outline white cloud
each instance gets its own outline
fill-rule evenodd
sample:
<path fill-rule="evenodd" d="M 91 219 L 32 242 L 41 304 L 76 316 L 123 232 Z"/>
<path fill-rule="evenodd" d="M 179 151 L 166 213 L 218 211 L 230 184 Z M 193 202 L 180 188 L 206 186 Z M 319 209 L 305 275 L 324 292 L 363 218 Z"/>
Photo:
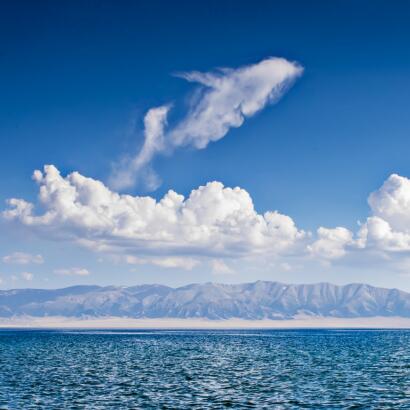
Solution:
<path fill-rule="evenodd" d="M 46 166 L 43 173 L 39 171 L 34 172 L 34 179 L 40 186 L 39 200 L 44 213 L 36 214 L 34 204 L 18 199 L 9 199 L 9 209 L 3 212 L 3 216 L 7 219 L 21 224 L 40 234 L 50 237 L 73 241 L 96 250 L 115 253 L 121 252 L 137 256 L 188 257 L 204 256 L 215 257 L 236 257 L 262 253 L 277 254 L 287 252 L 300 245 L 306 236 L 304 232 L 298 229 L 291 218 L 275 211 L 259 214 L 255 211 L 252 200 L 247 192 L 240 188 L 226 188 L 219 182 L 211 182 L 192 191 L 187 199 L 171 190 L 159 201 L 151 197 L 142 197 L 119 194 L 111 191 L 99 181 L 85 177 L 75 172 L 64 178 L 54 166 Z"/>
<path fill-rule="evenodd" d="M 164 128 L 167 122 L 167 116 L 170 106 L 163 106 L 161 107 L 153 108 L 149 110 L 144 119 L 144 135 L 145 139 L 143 147 L 137 156 L 133 159 L 125 158 L 121 163 L 116 165 L 113 173 L 110 178 L 110 185 L 118 189 L 129 187 L 134 185 L 137 176 L 144 177 L 148 189 L 154 190 L 159 186 L 160 181 L 156 174 L 147 166 L 150 162 L 156 153 L 164 150 L 166 146 L 164 139 Z"/>
<path fill-rule="evenodd" d="M 317 231 L 318 239 L 308 246 L 309 251 L 315 258 L 331 259 L 340 258 L 346 254 L 346 246 L 354 244 L 353 237 L 353 233 L 344 227 L 338 227 L 330 229 L 328 228 L 320 227 Z"/>
<path fill-rule="evenodd" d="M 38 254 L 34 255 L 22 252 L 14 252 L 14 253 L 4 256 L 2 259 L 3 262 L 9 264 L 17 264 L 21 265 L 34 264 L 40 264 L 44 263 L 44 259 L 43 259 L 42 255 Z"/>
<path fill-rule="evenodd" d="M 76 267 L 72 267 L 70 268 L 62 268 L 54 270 L 54 273 L 60 275 L 65 275 L 82 276 L 86 276 L 90 274 L 90 273 L 87 269 L 83 268 Z"/>
<path fill-rule="evenodd" d="M 279 266 L 283 271 L 288 272 L 292 271 L 293 268 L 292 265 L 286 262 L 284 262 L 279 265 Z"/>
<path fill-rule="evenodd" d="M 393 230 L 389 222 L 379 217 L 374 216 L 368 218 L 366 222 L 362 227 L 359 233 L 361 240 L 367 248 L 373 248 L 385 251 L 392 252 L 410 251 L 410 234 L 406 229 L 400 230 Z"/>
<path fill-rule="evenodd" d="M 211 261 L 211 265 L 212 273 L 217 275 L 220 274 L 233 274 L 234 272 L 223 260 L 219 259 L 214 259 Z"/>
<path fill-rule="evenodd" d="M 372 213 L 360 230 L 359 235 L 363 247 L 377 249 L 388 252 L 410 252 L 410 179 L 393 173 L 384 183 L 380 189 L 370 195 L 368 200 Z"/>
<path fill-rule="evenodd" d="M 277 101 L 292 81 L 303 72 L 301 67 L 282 58 L 268 58 L 257 64 L 246 66 L 236 69 L 223 69 L 217 72 L 210 72 L 206 73 L 194 72 L 181 73 L 181 77 L 189 81 L 201 84 L 204 88 L 200 98 L 195 102 L 186 118 L 173 129 L 170 134 L 174 146 L 185 145 L 192 145 L 197 148 L 205 148 L 209 142 L 223 138 L 232 127 L 240 127 L 246 118 L 252 116 L 264 108 L 267 103 Z"/>
<path fill-rule="evenodd" d="M 148 264 L 157 266 L 165 268 L 180 268 L 186 270 L 191 270 L 200 263 L 199 261 L 193 258 L 187 257 L 169 257 L 147 258 L 140 258 L 132 255 L 128 255 L 124 258 L 128 264 L 132 264 L 143 265 Z"/>
<path fill-rule="evenodd" d="M 369 197 L 368 201 L 372 211 L 373 215 L 387 221 L 393 230 L 401 230 L 410 231 L 410 181 L 408 178 L 400 176 L 396 174 L 392 174 L 383 184 L 380 189 L 372 193 Z"/>
<path fill-rule="evenodd" d="M 369 195 L 368 201 L 370 208 L 370 215 L 360 227 L 355 238 L 352 232 L 342 227 L 332 229 L 318 228 L 318 238 L 313 244 L 309 245 L 308 249 L 312 255 L 326 259 L 340 259 L 346 256 L 348 258 L 359 253 L 362 259 L 372 263 L 377 260 L 380 264 L 385 264 L 391 269 L 403 271 L 408 264 L 408 255 L 410 251 L 410 179 L 393 173 L 378 190 Z M 353 259 L 356 264 L 358 259 Z"/>
<path fill-rule="evenodd" d="M 137 178 L 143 176 L 148 182 L 148 188 L 155 189 L 159 183 L 158 178 L 150 168 L 145 168 L 156 154 L 165 151 L 170 152 L 179 146 L 192 146 L 198 149 L 204 149 L 211 141 L 216 141 L 224 137 L 230 129 L 240 127 L 247 118 L 251 117 L 264 108 L 267 104 L 276 102 L 303 70 L 298 64 L 290 62 L 282 58 L 269 58 L 255 64 L 233 69 L 226 68 L 207 73 L 189 72 L 178 74 L 182 78 L 200 85 L 196 98 L 192 100 L 186 116 L 165 133 L 164 129 L 167 124 L 167 115 L 170 109 L 169 105 L 150 109 L 144 118 L 144 131 L 145 141 L 142 148 L 135 158 L 124 160 L 114 168 L 114 172 L 110 180 L 110 186 L 116 189 L 122 189 L 132 186 Z"/>
<path fill-rule="evenodd" d="M 13 223 L 19 224 L 44 237 L 74 242 L 96 251 L 104 252 L 130 264 L 148 264 L 161 267 L 191 270 L 203 262 L 214 272 L 228 273 L 232 261 L 240 259 L 275 266 L 285 270 L 290 266 L 316 261 L 327 266 L 331 263 L 345 264 L 382 263 L 389 268 L 395 264 L 400 271 L 407 269 L 410 250 L 410 180 L 396 175 L 390 176 L 379 190 L 369 196 L 370 215 L 355 233 L 344 227 L 328 228 L 320 227 L 314 235 L 297 228 L 292 218 L 274 211 L 261 214 L 255 211 L 252 199 L 244 189 L 224 187 L 220 182 L 212 182 L 193 190 L 187 198 L 171 190 L 160 201 L 151 197 L 124 195 L 113 192 L 100 181 L 85 177 L 75 171 L 64 178 L 54 166 L 46 166 L 43 172 L 35 171 L 34 179 L 40 186 L 39 205 L 19 199 L 11 199 L 7 210 L 3 212 L 3 217 Z M 66 274 L 86 274 L 86 270 L 62 269 L 55 273 Z M 6 261 L 31 261 L 17 253 L 19 257 L 8 255 Z"/>
<path fill-rule="evenodd" d="M 32 273 L 28 272 L 22 272 L 21 275 L 22 278 L 27 281 L 32 281 L 32 280 L 34 276 Z"/>

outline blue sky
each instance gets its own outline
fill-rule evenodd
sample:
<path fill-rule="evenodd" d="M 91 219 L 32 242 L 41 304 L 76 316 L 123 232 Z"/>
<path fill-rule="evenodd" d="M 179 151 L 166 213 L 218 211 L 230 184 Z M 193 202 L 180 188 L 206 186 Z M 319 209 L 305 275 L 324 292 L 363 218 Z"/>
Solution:
<path fill-rule="evenodd" d="M 127 154 L 136 155 L 144 140 L 144 116 L 150 108 L 172 104 L 169 121 L 171 127 L 185 116 L 197 86 L 173 75 L 183 71 L 211 72 L 218 67 L 237 68 L 255 64 L 273 56 L 299 63 L 305 71 L 276 104 L 268 104 L 239 127 L 230 129 L 225 137 L 199 150 L 189 146 L 153 157 L 152 166 L 163 182 L 154 192 L 139 182 L 120 191 L 136 196 L 147 195 L 159 200 L 170 188 L 187 197 L 193 189 L 215 180 L 229 187 L 240 187 L 248 192 L 258 213 L 276 210 L 291 217 L 298 229 L 312 233 L 314 243 L 318 227 L 343 227 L 351 232 L 357 241 L 358 223 L 373 215 L 388 221 L 394 232 L 407 235 L 406 200 L 399 213 L 404 220 L 389 219 L 379 205 L 385 196 L 370 211 L 367 200 L 370 193 L 380 188 L 390 175 L 410 176 L 409 135 L 410 56 L 408 52 L 410 5 L 405 2 L 369 1 L 259 2 L 255 5 L 233 2 L 176 2 L 99 2 L 54 2 L 13 2 L 1 5 L 0 102 L 0 198 L 5 208 L 7 198 L 21 198 L 36 203 L 38 188 L 31 178 L 33 171 L 51 163 L 65 176 L 74 171 L 108 185 L 113 165 Z M 16 256 L 0 263 L 2 287 L 54 287 L 79 283 L 124 284 L 159 282 L 175 285 L 206 280 L 230 282 L 264 279 L 301 282 L 326 281 L 341 283 L 360 281 L 409 289 L 406 246 L 378 245 L 376 250 L 367 245 L 363 255 L 356 250 L 362 245 L 346 244 L 354 250 L 340 258 L 317 260 L 292 250 L 280 255 L 273 265 L 251 261 L 244 265 L 240 259 L 199 255 L 201 261 L 191 269 L 157 266 L 145 254 L 137 264 L 123 262 L 129 250 L 111 252 L 90 250 L 63 235 L 50 237 L 47 232 L 10 221 L 1 221 L 0 247 L 3 259 L 18 252 L 26 254 L 24 262 Z M 188 258 L 186 254 L 171 255 L 168 251 L 166 258 Z M 218 272 L 211 273 L 212 267 L 224 265 Z M 389 264 L 378 263 L 378 256 Z"/>

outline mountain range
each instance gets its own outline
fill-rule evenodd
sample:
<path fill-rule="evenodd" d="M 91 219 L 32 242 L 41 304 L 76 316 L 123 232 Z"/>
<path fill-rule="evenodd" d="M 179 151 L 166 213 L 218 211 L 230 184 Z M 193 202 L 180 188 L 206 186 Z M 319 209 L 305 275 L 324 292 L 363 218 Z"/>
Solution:
<path fill-rule="evenodd" d="M 327 283 L 309 284 L 287 284 L 276 282 L 258 281 L 253 283 L 237 284 L 222 284 L 216 283 L 192 284 L 176 288 L 160 285 L 144 285 L 128 287 L 106 286 L 76 286 L 53 290 L 39 289 L 17 289 L 0 291 L 0 317 L 32 316 L 37 317 L 55 316 L 74 317 L 107 317 L 152 318 L 188 318 L 227 319 L 236 318 L 253 320 L 258 319 L 290 319 L 301 316 L 350 318 L 380 316 L 410 317 L 410 293 L 394 289 L 379 288 L 364 284 L 351 284 L 340 286 Z"/>

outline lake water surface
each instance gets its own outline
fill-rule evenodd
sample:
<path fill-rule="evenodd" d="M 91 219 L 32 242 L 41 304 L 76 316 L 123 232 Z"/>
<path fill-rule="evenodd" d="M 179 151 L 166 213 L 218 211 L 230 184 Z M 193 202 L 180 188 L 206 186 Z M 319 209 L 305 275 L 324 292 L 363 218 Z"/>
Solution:
<path fill-rule="evenodd" d="M 0 409 L 190 409 L 253 408 L 280 409 L 305 408 L 316 409 L 349 408 L 375 409 L 410 408 L 410 331 L 396 330 L 326 330 L 156 331 L 69 331 L 1 330 L 0 335 Z"/>

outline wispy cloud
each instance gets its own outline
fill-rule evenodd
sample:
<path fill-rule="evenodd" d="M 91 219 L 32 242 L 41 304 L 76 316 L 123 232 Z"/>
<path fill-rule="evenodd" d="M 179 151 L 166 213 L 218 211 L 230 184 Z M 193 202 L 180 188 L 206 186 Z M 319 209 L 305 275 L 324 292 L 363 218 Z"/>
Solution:
<path fill-rule="evenodd" d="M 138 257 L 131 255 L 127 255 L 125 258 L 126 263 L 133 265 L 144 265 L 148 264 L 165 268 L 178 268 L 186 270 L 191 270 L 200 263 L 199 261 L 193 258 L 189 257 L 168 257 L 144 258 Z"/>
<path fill-rule="evenodd" d="M 223 260 L 219 259 L 215 259 L 211 261 L 211 270 L 213 274 L 218 275 L 234 274 L 234 272 Z"/>
<path fill-rule="evenodd" d="M 28 272 L 22 272 L 21 275 L 22 278 L 27 281 L 32 281 L 34 276 L 32 273 Z"/>
<path fill-rule="evenodd" d="M 90 273 L 87 269 L 83 268 L 75 267 L 70 267 L 72 268 L 67 268 L 55 269 L 54 272 L 55 274 L 60 275 L 79 276 L 86 276 L 90 274 Z"/>
<path fill-rule="evenodd" d="M 172 127 L 166 131 L 168 113 L 171 107 L 167 105 L 150 109 L 144 119 L 144 143 L 140 151 L 134 158 L 121 160 L 115 167 L 109 182 L 114 189 L 123 189 L 132 186 L 138 178 L 144 178 L 149 189 L 156 189 L 161 182 L 149 165 L 154 156 L 165 151 L 170 152 L 181 146 L 191 146 L 197 149 L 204 149 L 211 141 L 216 141 L 224 137 L 230 129 L 240 127 L 247 118 L 251 117 L 264 108 L 267 104 L 276 102 L 303 70 L 298 64 L 290 62 L 282 58 L 268 58 L 256 64 L 242 67 L 235 69 L 225 68 L 206 73 L 196 72 L 188 72 L 177 74 L 181 78 L 199 85 L 196 96 L 192 101 L 185 117 Z"/>
<path fill-rule="evenodd" d="M 132 186 L 136 181 L 137 177 L 144 180 L 146 187 L 150 190 L 154 190 L 160 185 L 160 179 L 148 165 L 157 152 L 161 152 L 165 149 L 166 145 L 164 138 L 164 128 L 167 122 L 167 116 L 170 106 L 163 106 L 161 107 L 153 108 L 149 110 L 144 119 L 144 144 L 139 153 L 133 158 L 123 158 L 119 163 L 114 165 L 113 173 L 110 178 L 110 184 L 116 188 L 120 189 Z"/>
<path fill-rule="evenodd" d="M 40 264 L 44 263 L 44 259 L 43 259 L 42 255 L 38 254 L 34 255 L 28 253 L 20 252 L 15 252 L 11 254 L 4 256 L 2 259 L 3 262 L 9 264 L 17 264 L 21 265 L 34 264 Z"/>

